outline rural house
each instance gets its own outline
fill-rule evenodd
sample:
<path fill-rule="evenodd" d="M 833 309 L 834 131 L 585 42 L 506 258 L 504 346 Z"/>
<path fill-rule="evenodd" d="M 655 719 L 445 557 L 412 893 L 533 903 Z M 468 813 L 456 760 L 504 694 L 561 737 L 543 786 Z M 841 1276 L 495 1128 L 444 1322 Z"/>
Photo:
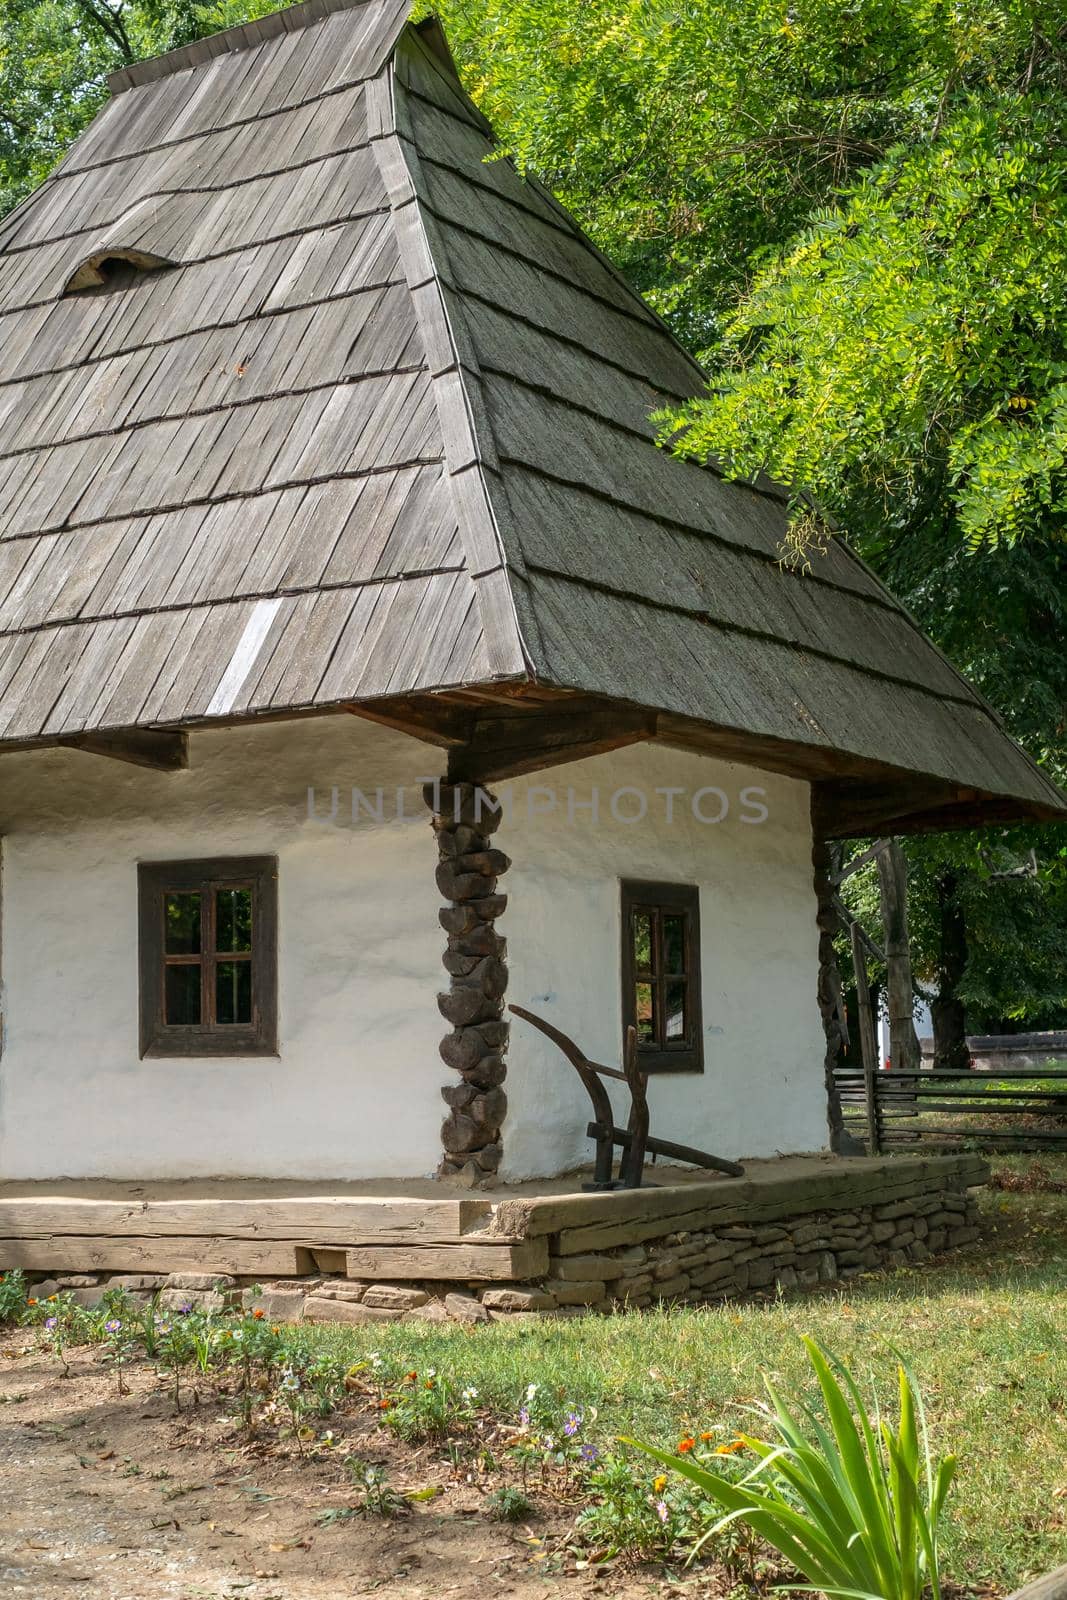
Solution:
<path fill-rule="evenodd" d="M 462 90 L 438 24 L 408 25 L 406 0 L 313 0 L 117 73 L 108 102 L 55 173 L 0 226 L 0 830 L 3 854 L 3 1058 L 0 1064 L 0 1172 L 5 1180 L 137 1180 L 414 1181 L 435 1174 L 477 1188 L 573 1171 L 589 1153 L 583 1086 L 546 1036 L 506 1011 L 510 1001 L 565 1032 L 596 1060 L 618 1063 L 632 1025 L 657 1134 L 739 1158 L 822 1150 L 827 1142 L 818 914 L 827 838 L 1063 816 L 1064 800 L 865 566 L 837 540 L 803 572 L 781 564 L 787 498 L 772 481 L 740 484 L 656 448 L 650 412 L 700 389 L 700 369 L 545 189 L 496 159 L 488 126 Z"/>

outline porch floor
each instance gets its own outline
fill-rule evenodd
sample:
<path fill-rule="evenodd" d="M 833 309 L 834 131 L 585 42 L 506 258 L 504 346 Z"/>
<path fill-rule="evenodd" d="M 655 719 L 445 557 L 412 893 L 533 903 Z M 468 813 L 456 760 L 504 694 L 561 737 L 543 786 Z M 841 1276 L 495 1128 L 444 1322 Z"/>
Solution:
<path fill-rule="evenodd" d="M 0 1184 L 0 1270 L 139 1273 L 218 1272 L 247 1277 L 290 1277 L 328 1271 L 359 1278 L 509 1281 L 537 1278 L 553 1258 L 640 1242 L 666 1233 L 891 1203 L 941 1187 L 965 1188 L 986 1181 L 987 1167 L 977 1156 L 953 1155 L 913 1158 L 804 1156 L 749 1161 L 743 1178 L 718 1177 L 688 1168 L 660 1166 L 649 1169 L 649 1186 L 636 1191 L 582 1192 L 583 1172 L 469 1193 L 428 1179 L 319 1182 L 243 1179 L 114 1182 L 98 1180 L 10 1181 Z"/>

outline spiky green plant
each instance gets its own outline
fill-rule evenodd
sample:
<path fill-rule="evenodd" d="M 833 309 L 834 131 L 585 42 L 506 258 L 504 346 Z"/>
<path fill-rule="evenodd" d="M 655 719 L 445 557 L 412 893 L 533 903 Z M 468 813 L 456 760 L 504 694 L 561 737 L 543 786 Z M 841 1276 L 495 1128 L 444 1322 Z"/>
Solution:
<path fill-rule="evenodd" d="M 632 1439 L 628 1441 L 701 1487 L 726 1513 L 704 1538 L 711 1538 L 734 1520 L 742 1520 L 802 1574 L 809 1588 L 851 1600 L 921 1600 L 928 1588 L 934 1600 L 941 1600 L 938 1529 L 957 1461 L 950 1455 L 935 1462 L 931 1454 L 922 1400 L 904 1364 L 898 1367 L 899 1419 L 895 1431 L 877 1409 L 870 1416 L 854 1379 L 846 1367 L 809 1338 L 804 1340 L 822 1394 L 826 1421 L 801 1402 L 791 1409 L 768 1380 L 769 1406 L 761 1407 L 778 1438 L 773 1443 L 742 1433 L 736 1442 L 759 1458 L 755 1467 L 740 1480 L 730 1481 L 691 1454 L 675 1455 Z"/>

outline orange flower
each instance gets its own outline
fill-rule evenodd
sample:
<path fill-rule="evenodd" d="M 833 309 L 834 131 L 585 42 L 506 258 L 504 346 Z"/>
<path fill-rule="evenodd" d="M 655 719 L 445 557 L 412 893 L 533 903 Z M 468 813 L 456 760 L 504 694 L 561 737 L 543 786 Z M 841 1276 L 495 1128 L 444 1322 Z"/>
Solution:
<path fill-rule="evenodd" d="M 425 1381 L 424 1387 L 428 1390 L 433 1390 L 435 1387 L 435 1380 L 429 1379 Z"/>
<path fill-rule="evenodd" d="M 742 1439 L 737 1438 L 731 1442 L 716 1447 L 714 1453 L 718 1455 L 730 1455 L 742 1451 L 746 1448 L 745 1443 Z"/>
<path fill-rule="evenodd" d="M 710 1431 L 705 1431 L 700 1433 L 700 1440 L 705 1443 L 711 1442 L 713 1435 Z"/>
<path fill-rule="evenodd" d="M 265 1316 L 265 1311 L 261 1308 L 257 1307 L 252 1311 L 252 1315 L 255 1320 L 263 1320 Z"/>
<path fill-rule="evenodd" d="M 696 1442 L 693 1437 L 687 1435 L 679 1441 L 677 1448 L 679 1454 L 685 1454 L 691 1452 L 695 1447 Z"/>
<path fill-rule="evenodd" d="M 56 1301 L 58 1298 L 58 1294 L 54 1293 L 47 1297 L 49 1303 Z"/>
<path fill-rule="evenodd" d="M 378 1409 L 383 1410 L 387 1410 L 391 1408 L 392 1402 L 387 1398 L 383 1398 L 378 1401 Z"/>
<path fill-rule="evenodd" d="M 280 1325 L 272 1325 L 270 1330 L 272 1334 L 277 1335 L 280 1333 Z"/>
<path fill-rule="evenodd" d="M 36 1297 L 28 1297 L 27 1302 L 27 1306 L 35 1306 L 39 1303 Z"/>
<path fill-rule="evenodd" d="M 414 1383 L 417 1379 L 417 1371 L 412 1370 L 405 1374 L 405 1382 Z"/>

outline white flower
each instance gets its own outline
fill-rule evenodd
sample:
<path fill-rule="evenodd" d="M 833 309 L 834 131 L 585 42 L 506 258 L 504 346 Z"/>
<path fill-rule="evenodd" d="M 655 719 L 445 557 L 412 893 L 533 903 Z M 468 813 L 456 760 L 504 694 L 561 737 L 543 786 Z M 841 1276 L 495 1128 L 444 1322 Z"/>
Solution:
<path fill-rule="evenodd" d="M 467 1387 L 462 1392 L 462 1398 L 466 1401 L 472 1401 L 478 1397 L 478 1390 L 474 1387 Z"/>
<path fill-rule="evenodd" d="M 532 1383 L 527 1386 L 526 1395 L 527 1402 L 532 1401 L 537 1394 L 539 1386 L 535 1383 Z"/>

